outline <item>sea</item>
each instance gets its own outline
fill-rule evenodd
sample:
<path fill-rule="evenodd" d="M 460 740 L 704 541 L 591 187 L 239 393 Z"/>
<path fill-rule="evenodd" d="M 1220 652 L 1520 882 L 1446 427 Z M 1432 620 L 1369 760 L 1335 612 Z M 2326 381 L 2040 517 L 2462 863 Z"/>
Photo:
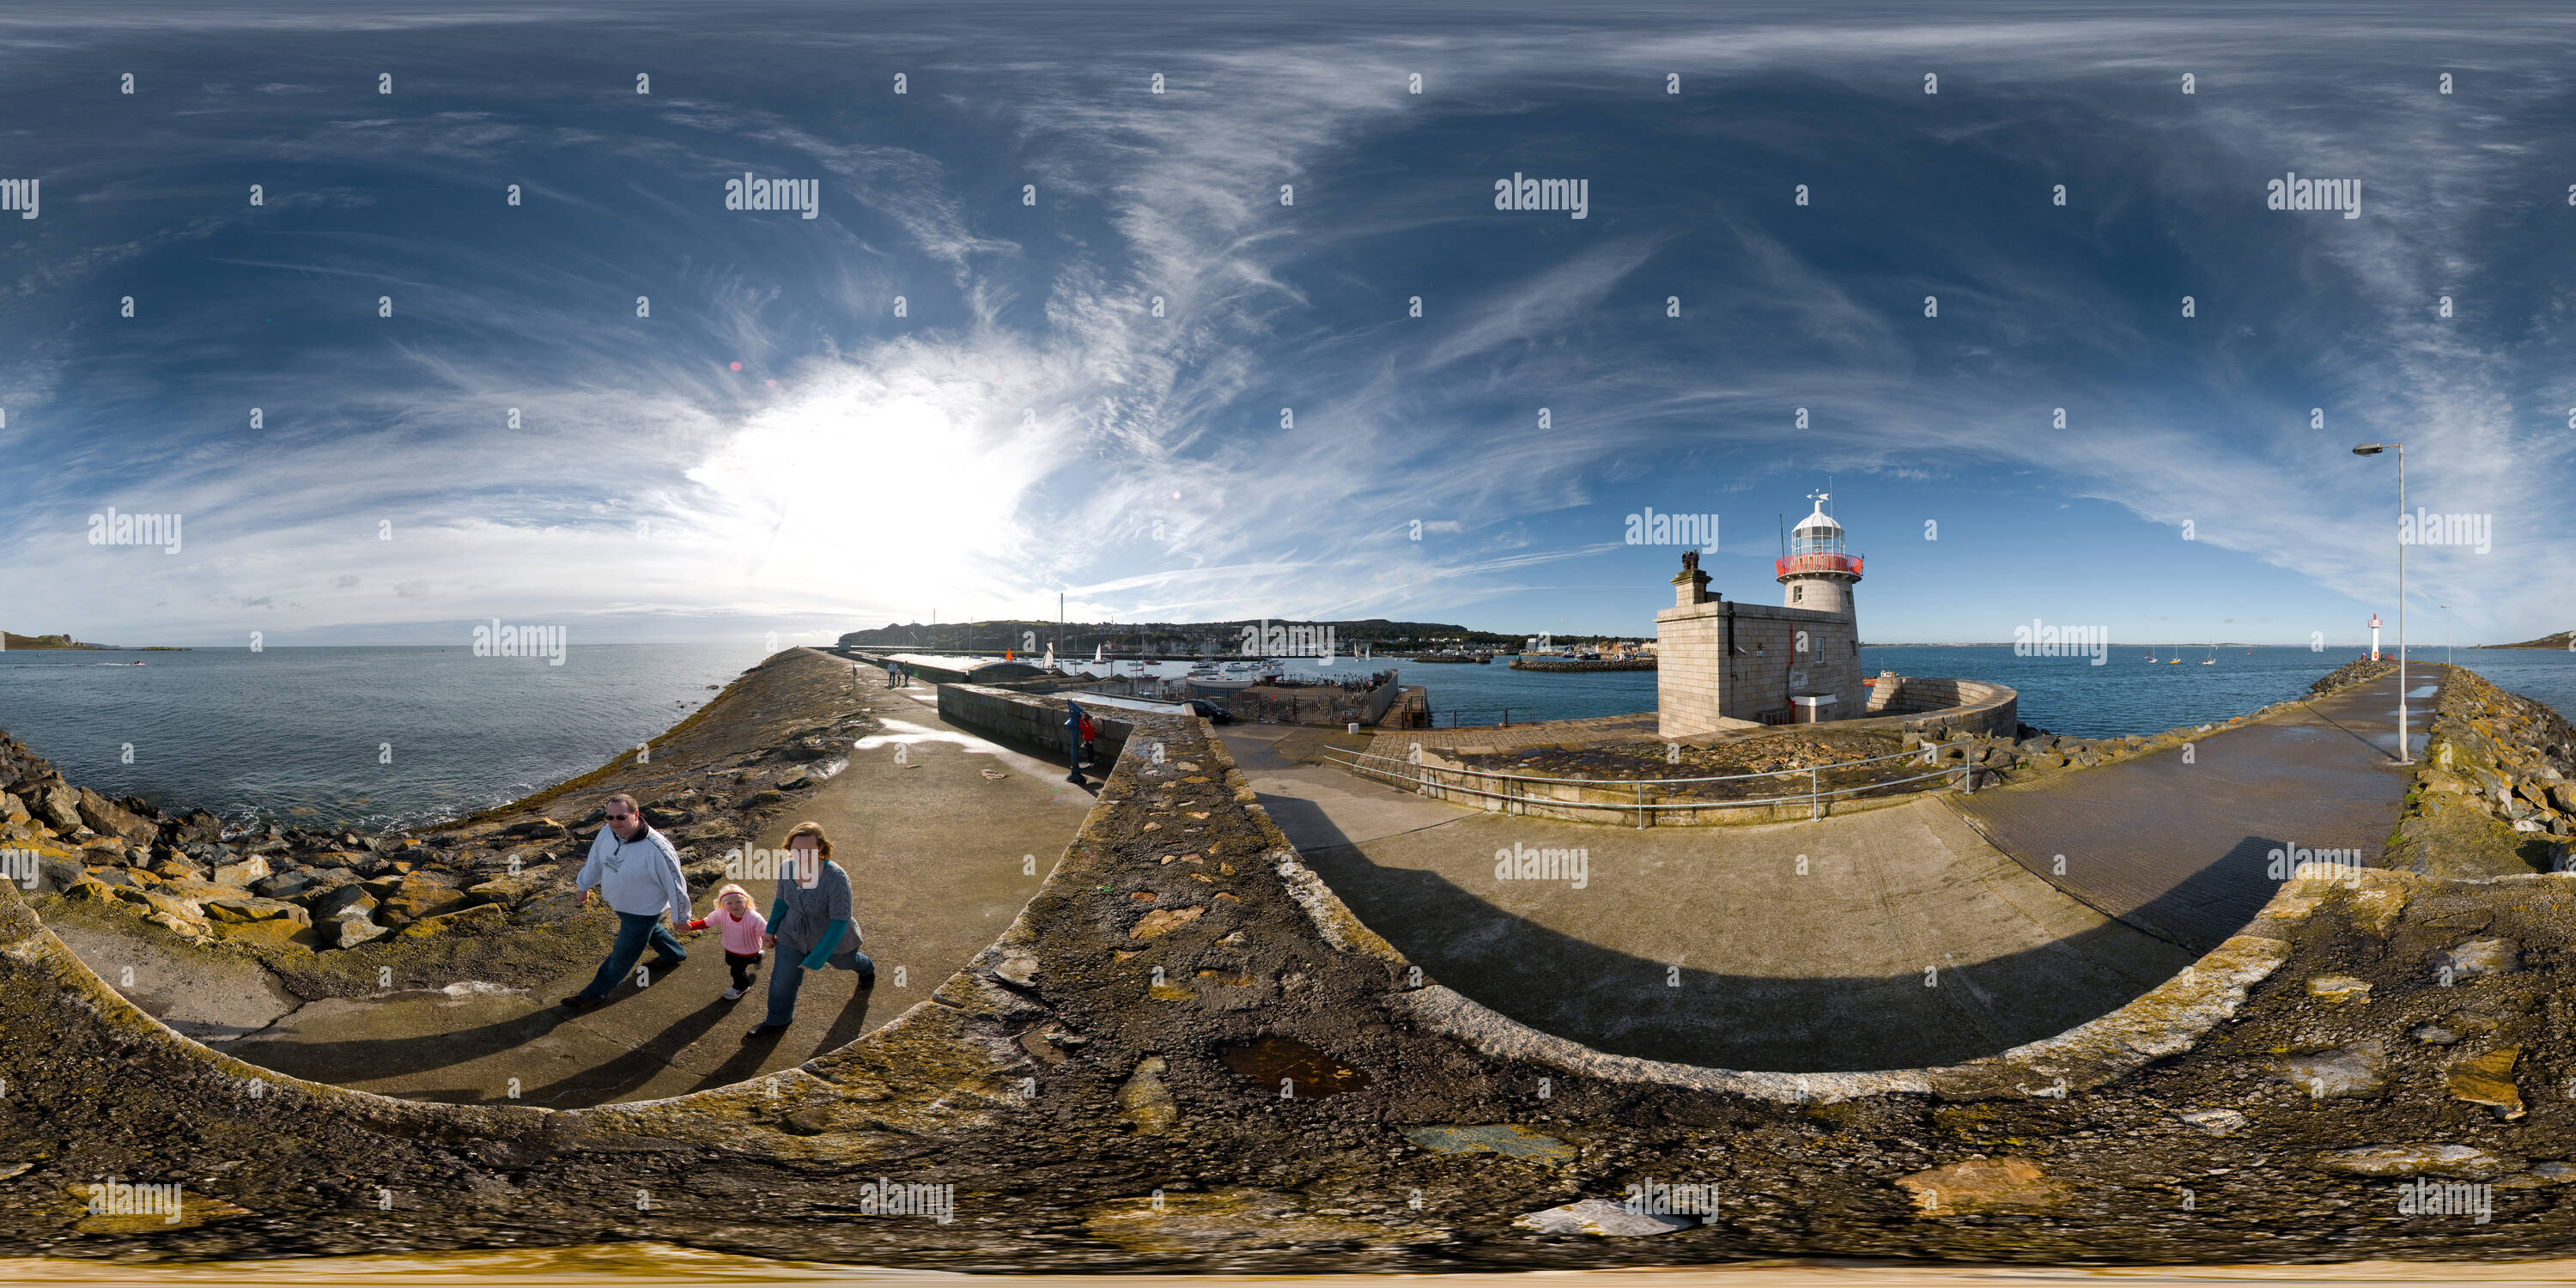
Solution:
<path fill-rule="evenodd" d="M 168 811 L 205 807 L 232 822 L 399 830 L 464 816 L 585 772 L 678 722 L 764 655 L 757 644 L 599 644 L 571 649 L 560 667 L 540 658 L 477 658 L 467 646 L 295 647 L 138 652 L 0 652 L 0 726 L 79 783 L 111 796 L 141 796 Z M 2015 687 L 2022 721 L 2066 735 L 2115 736 L 2220 720 L 2301 694 L 2313 680 L 2359 654 L 2290 647 L 2181 650 L 2177 666 L 2134 646 L 2111 651 L 2100 667 L 2086 659 L 2017 657 L 2010 646 L 1864 646 L 1864 672 L 1982 679 Z M 1342 658 L 1288 662 L 1291 673 L 1338 677 L 1393 668 L 1403 683 L 1426 686 L 1436 723 L 1498 724 L 1634 713 L 1655 708 L 1654 672 L 1565 673 L 1512 671 L 1503 657 L 1484 665 Z M 2509 690 L 2576 712 L 2576 654 L 2546 650 L 2458 651 L 2453 659 Z"/>
<path fill-rule="evenodd" d="M 55 764 L 69 781 L 113 797 L 140 796 L 167 811 L 204 808 L 236 825 L 272 821 L 311 828 L 398 829 L 461 817 L 588 771 L 672 726 L 765 656 L 757 638 L 730 644 L 603 644 L 569 647 L 560 666 L 544 658 L 477 657 L 469 646 L 216 648 L 181 651 L 13 651 L 0 653 L 0 728 Z"/>

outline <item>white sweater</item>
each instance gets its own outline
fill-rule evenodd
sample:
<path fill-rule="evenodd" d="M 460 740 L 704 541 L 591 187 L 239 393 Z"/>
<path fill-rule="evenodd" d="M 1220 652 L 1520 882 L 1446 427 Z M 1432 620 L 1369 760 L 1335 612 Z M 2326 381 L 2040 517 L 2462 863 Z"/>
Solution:
<path fill-rule="evenodd" d="M 620 841 L 612 826 L 603 825 L 592 845 L 575 884 L 584 891 L 599 887 L 608 905 L 619 913 L 654 916 L 675 908 L 683 921 L 690 916 L 691 901 L 676 850 L 664 834 L 650 827 L 635 841 Z"/>

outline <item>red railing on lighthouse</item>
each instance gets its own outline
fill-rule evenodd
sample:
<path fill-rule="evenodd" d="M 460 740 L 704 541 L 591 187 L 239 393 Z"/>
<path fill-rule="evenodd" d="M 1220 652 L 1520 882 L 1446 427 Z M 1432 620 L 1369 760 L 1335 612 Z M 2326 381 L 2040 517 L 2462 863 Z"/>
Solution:
<path fill-rule="evenodd" d="M 1794 574 L 1821 573 L 1848 575 L 1858 579 L 1862 574 L 1863 557 L 1856 555 L 1821 553 L 1812 553 L 1781 557 L 1774 562 L 1777 578 L 1785 578 Z"/>

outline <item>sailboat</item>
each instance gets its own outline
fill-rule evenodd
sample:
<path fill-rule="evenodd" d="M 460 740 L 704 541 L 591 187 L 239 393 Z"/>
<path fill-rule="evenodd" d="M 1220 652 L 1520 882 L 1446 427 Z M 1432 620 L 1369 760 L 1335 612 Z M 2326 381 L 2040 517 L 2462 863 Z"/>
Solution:
<path fill-rule="evenodd" d="M 2146 661 L 2152 664 L 2158 660 L 2151 650 L 2146 654 Z"/>
<path fill-rule="evenodd" d="M 1092 660 L 1094 665 L 1100 665 L 1103 661 L 1103 651 L 1104 645 L 1096 644 L 1095 649 L 1095 654 Z"/>
<path fill-rule="evenodd" d="M 2214 649 L 2213 645 L 2210 650 L 2210 655 L 2204 660 L 2203 665 L 2215 665 Z"/>

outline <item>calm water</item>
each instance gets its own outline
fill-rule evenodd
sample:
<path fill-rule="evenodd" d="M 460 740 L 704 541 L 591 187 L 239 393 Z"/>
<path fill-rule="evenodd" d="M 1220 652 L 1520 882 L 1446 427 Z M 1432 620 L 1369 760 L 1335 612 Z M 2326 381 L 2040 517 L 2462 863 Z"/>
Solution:
<path fill-rule="evenodd" d="M 2144 646 L 2115 647 L 2098 668 L 2087 659 L 2018 657 L 2009 646 L 1862 648 L 1863 674 L 1895 669 L 1899 674 L 1984 680 L 2016 688 L 2021 720 L 2063 734 L 2091 737 L 2154 733 L 2183 725 L 2217 721 L 2303 694 L 2315 679 L 2361 655 L 2360 649 L 2316 652 L 2300 647 L 2218 649 L 2214 657 L 2208 649 L 2184 651 L 2182 665 L 2146 661 Z M 1435 713 L 1458 712 L 1471 723 L 1495 721 L 1507 708 L 1513 723 L 1653 711 L 1657 702 L 1655 672 L 1561 673 L 1513 671 L 1501 658 L 1487 665 L 1338 660 L 1329 671 L 1310 660 L 1289 664 L 1295 674 L 1348 674 L 1393 666 L 1404 683 L 1424 685 Z M 2563 713 L 2576 709 L 2576 654 L 2543 650 L 2486 651 L 2458 650 L 2452 660 L 2511 691 L 2547 702 Z M 2434 650 L 2414 653 L 2411 660 L 2437 664 L 2444 655 Z M 1188 665 L 1173 662 L 1158 669 L 1179 676 Z"/>
<path fill-rule="evenodd" d="M 575 644 L 558 667 L 542 659 L 477 657 L 465 646 L 227 649 L 142 653 L 0 652 L 0 727 L 58 766 L 69 780 L 112 796 L 139 795 L 167 809 L 205 807 L 231 819 L 272 818 L 309 826 L 401 827 L 461 815 L 507 801 L 592 767 L 670 726 L 765 654 L 756 640 L 738 644 Z"/>

